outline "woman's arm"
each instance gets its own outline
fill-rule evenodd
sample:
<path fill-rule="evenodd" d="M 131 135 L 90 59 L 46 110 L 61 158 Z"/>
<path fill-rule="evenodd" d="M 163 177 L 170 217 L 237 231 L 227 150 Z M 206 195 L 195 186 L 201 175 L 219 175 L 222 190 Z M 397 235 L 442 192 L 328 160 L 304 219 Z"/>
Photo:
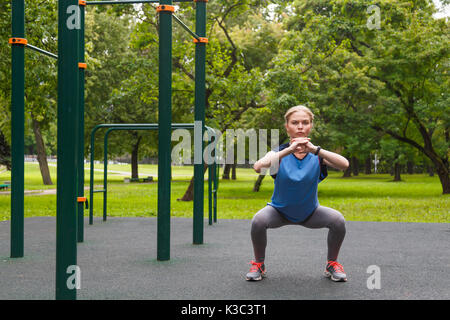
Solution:
<path fill-rule="evenodd" d="M 260 173 L 262 168 L 267 168 L 271 167 L 272 163 L 276 163 L 280 161 L 284 157 L 288 155 L 297 151 L 303 152 L 305 149 L 307 144 L 310 144 L 309 138 L 304 137 L 298 138 L 290 140 L 290 146 L 278 152 L 271 151 L 267 153 L 264 157 L 257 161 L 254 165 L 254 170 L 258 173 Z"/>
<path fill-rule="evenodd" d="M 341 170 L 346 170 L 349 166 L 348 160 L 344 157 L 336 153 L 329 151 L 325 150 L 321 148 L 318 155 L 323 159 L 325 164 L 334 168 Z M 309 140 L 305 142 L 304 138 L 295 138 L 291 140 L 291 144 L 297 141 L 301 142 L 299 146 L 301 148 L 302 143 L 304 143 L 303 152 L 309 152 L 315 154 L 317 151 L 318 147 L 313 145 Z"/>
<path fill-rule="evenodd" d="M 336 153 L 322 149 L 321 148 L 318 155 L 322 158 L 323 158 L 325 164 L 334 168 L 341 170 L 345 170 L 349 167 L 349 163 L 347 159 L 344 157 Z M 315 145 L 313 149 L 311 152 L 314 153 L 317 151 L 317 147 Z"/>
<path fill-rule="evenodd" d="M 270 167 L 272 163 L 280 161 L 282 158 L 293 152 L 291 146 L 289 147 L 284 149 L 278 152 L 271 151 L 266 154 L 266 155 L 255 163 L 253 167 L 256 172 L 260 173 L 262 168 L 268 168 Z"/>

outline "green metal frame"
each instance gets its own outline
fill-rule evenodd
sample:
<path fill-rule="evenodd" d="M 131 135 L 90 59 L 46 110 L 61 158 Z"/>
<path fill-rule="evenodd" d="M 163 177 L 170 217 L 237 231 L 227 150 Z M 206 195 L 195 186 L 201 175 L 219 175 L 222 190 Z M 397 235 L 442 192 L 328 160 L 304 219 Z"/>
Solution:
<path fill-rule="evenodd" d="M 78 197 L 84 197 L 84 138 L 84 130 L 85 92 L 85 68 L 79 68 L 79 116 L 78 121 L 80 129 L 78 133 L 78 143 L 79 147 L 78 154 L 78 191 L 77 193 Z M 85 10 L 82 6 L 80 21 L 80 27 L 81 25 L 79 40 L 79 63 L 85 63 Z M 77 202 L 77 220 L 78 226 L 84 226 L 84 203 L 80 202 Z M 84 228 L 78 227 L 77 242 L 84 242 Z"/>
<path fill-rule="evenodd" d="M 165 261 L 170 259 L 170 204 L 171 186 L 170 182 L 171 166 L 170 152 L 171 138 L 172 100 L 172 17 L 170 12 L 160 11 L 159 16 L 160 27 L 159 32 L 159 92 L 158 121 L 159 125 L 158 136 L 158 178 L 158 193 L 157 226 L 157 260 Z M 160 4 L 172 5 L 172 0 L 162 0 Z"/>
<path fill-rule="evenodd" d="M 56 299 L 76 299 L 76 289 L 70 289 L 67 283 L 69 267 L 77 265 L 77 193 L 78 159 L 77 155 L 80 150 L 77 137 L 79 130 L 79 70 L 78 66 L 80 53 L 79 46 L 79 29 L 69 29 L 66 22 L 70 16 L 67 12 L 70 6 L 78 7 L 78 0 L 58 0 L 58 74 L 57 151 L 57 204 L 56 227 Z"/>
<path fill-rule="evenodd" d="M 201 42 L 197 42 L 195 52 L 195 103 L 194 120 L 202 122 L 202 132 L 204 132 L 205 114 L 206 89 L 205 82 L 206 50 L 206 44 Z M 194 203 L 198 203 L 198 205 L 194 207 L 193 244 L 203 244 L 203 202 L 201 198 L 204 192 L 204 183 L 198 183 L 194 185 Z M 206 37 L 206 2 L 196 2 L 196 34 L 200 37 Z M 204 170 L 203 156 L 201 156 L 201 161 L 194 163 L 194 178 L 196 181 L 203 180 Z M 201 139 L 201 144 L 203 144 L 203 139 Z M 203 145 L 201 149 L 203 150 Z"/>
<path fill-rule="evenodd" d="M 11 258 L 23 257 L 24 253 L 24 99 L 25 75 L 24 48 L 28 48 L 53 58 L 57 58 L 58 66 L 57 174 L 56 253 L 56 299 L 76 299 L 76 289 L 69 289 L 67 285 L 68 267 L 77 265 L 77 241 L 83 241 L 84 235 L 77 226 L 83 223 L 83 214 L 82 204 L 77 204 L 77 198 L 84 194 L 84 70 L 80 70 L 77 63 L 84 62 L 84 22 L 85 6 L 81 5 L 78 0 L 58 0 L 58 55 L 54 54 L 31 45 L 12 44 L 12 84 L 11 107 L 12 164 L 11 177 Z M 160 11 L 159 16 L 160 26 L 159 37 L 159 119 L 158 186 L 158 211 L 157 260 L 170 260 L 170 167 L 172 72 L 172 12 Z M 198 41 L 196 45 L 195 82 L 195 120 L 202 122 L 202 132 L 204 131 L 205 113 L 205 43 Z M 194 186 L 195 205 L 194 210 L 194 244 L 203 244 L 203 202 L 199 203 L 198 199 L 203 195 L 203 183 Z M 12 0 L 12 38 L 25 38 L 25 0 Z M 206 32 L 206 1 L 197 0 L 196 5 L 196 31 L 195 38 L 204 37 Z M 158 1 L 144 0 L 128 1 L 87 1 L 86 5 L 157 3 Z M 194 177 L 198 181 L 203 175 L 203 163 L 194 165 Z M 67 23 L 69 19 L 79 19 L 80 28 L 74 27 Z M 172 5 L 172 0 L 160 0 L 161 5 Z M 178 0 L 174 2 L 191 2 L 191 0 Z"/>
<path fill-rule="evenodd" d="M 93 128 L 91 132 L 91 143 L 90 148 L 91 152 L 90 163 L 90 193 L 89 220 L 89 224 L 93 225 L 94 195 L 96 193 L 103 193 L 103 221 L 107 220 L 107 197 L 108 186 L 107 182 L 108 160 L 108 139 L 110 131 L 121 130 L 158 130 L 158 124 L 102 124 Z M 95 140 L 95 133 L 102 128 L 108 128 L 104 135 L 104 152 L 103 171 L 104 169 L 103 189 L 97 190 L 94 189 L 94 162 Z M 218 181 L 215 180 L 219 177 L 216 173 L 217 161 L 216 161 L 208 166 L 208 177 L 209 221 L 209 225 L 212 225 L 214 217 L 214 222 L 217 222 L 217 199 Z M 191 124 L 172 124 L 172 129 L 193 129 L 195 125 Z M 205 127 L 211 138 L 214 133 L 213 129 L 209 127 Z M 78 228 L 83 228 L 83 225 L 79 225 Z M 199 182 L 203 184 L 203 179 Z M 193 184 L 197 183 L 195 180 Z M 201 200 L 203 202 L 203 196 Z"/>
<path fill-rule="evenodd" d="M 11 258 L 18 258 L 24 256 L 24 120 L 25 68 L 24 45 L 16 44 L 12 44 L 12 81 L 11 104 L 11 154 L 12 158 L 11 169 Z M 25 5 L 23 0 L 21 1 L 12 1 L 12 37 L 25 38 Z"/>

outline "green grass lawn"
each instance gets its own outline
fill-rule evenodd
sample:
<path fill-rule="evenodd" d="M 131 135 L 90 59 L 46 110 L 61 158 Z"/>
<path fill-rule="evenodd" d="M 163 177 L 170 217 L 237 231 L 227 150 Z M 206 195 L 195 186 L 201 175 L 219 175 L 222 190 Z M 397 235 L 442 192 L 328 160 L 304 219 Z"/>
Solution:
<path fill-rule="evenodd" d="M 371 175 L 362 175 L 350 178 L 342 178 L 342 173 L 330 172 L 329 177 L 319 184 L 319 200 L 321 205 L 331 207 L 342 212 L 346 220 L 363 221 L 428 222 L 450 222 L 450 201 L 448 195 L 442 195 L 442 190 L 437 176 L 432 177 L 422 174 L 402 175 L 403 182 L 392 182 L 392 176 L 383 174 Z M 236 181 L 220 180 L 218 196 L 218 219 L 249 219 L 270 200 L 273 190 L 273 179 L 268 175 L 264 180 L 259 193 L 252 192 L 253 185 L 258 175 L 250 169 L 238 169 Z M 124 183 L 122 179 L 130 174 L 108 173 L 108 216 L 137 216 L 141 217 L 156 216 L 157 200 L 157 183 Z M 179 167 L 173 166 L 171 215 L 179 217 L 192 217 L 193 203 L 175 200 L 182 197 L 193 174 L 193 167 Z M 25 196 L 25 217 L 56 215 L 56 194 L 37 195 L 32 193 Z M 56 189 L 56 167 L 50 166 L 51 174 L 54 186 L 43 186 L 38 165 L 34 163 L 27 163 L 25 167 L 25 189 L 34 191 Z M 10 194 L 0 191 L 0 220 L 8 220 L 10 216 Z M 157 174 L 157 165 L 140 165 L 139 172 L 141 176 L 153 175 Z M 102 193 L 95 194 L 94 215 L 101 216 L 103 199 Z M 101 186 L 103 177 L 103 165 L 96 165 L 95 169 L 94 182 L 95 186 Z M 109 165 L 109 171 L 130 172 L 130 165 Z M 10 172 L 0 168 L 0 182 L 10 181 Z M 208 216 L 207 182 L 205 182 L 205 217 Z M 89 170 L 86 169 L 86 186 L 89 186 Z M 89 194 L 87 189 L 85 194 Z"/>

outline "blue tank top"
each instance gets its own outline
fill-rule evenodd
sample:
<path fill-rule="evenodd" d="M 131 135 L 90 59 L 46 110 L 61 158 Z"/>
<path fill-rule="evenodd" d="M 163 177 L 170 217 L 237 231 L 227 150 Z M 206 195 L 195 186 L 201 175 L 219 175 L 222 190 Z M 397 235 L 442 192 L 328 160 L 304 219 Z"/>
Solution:
<path fill-rule="evenodd" d="M 281 159 L 277 174 L 272 176 L 275 179 L 274 184 L 274 191 L 269 205 L 275 208 L 285 216 L 289 220 L 293 222 L 301 222 L 305 220 L 312 214 L 319 204 L 318 199 L 318 183 L 324 179 L 327 175 L 327 169 L 322 159 L 311 153 L 309 153 L 301 160 L 295 157 L 294 154 L 290 154 Z M 290 145 L 285 144 L 273 151 L 280 151 Z"/>

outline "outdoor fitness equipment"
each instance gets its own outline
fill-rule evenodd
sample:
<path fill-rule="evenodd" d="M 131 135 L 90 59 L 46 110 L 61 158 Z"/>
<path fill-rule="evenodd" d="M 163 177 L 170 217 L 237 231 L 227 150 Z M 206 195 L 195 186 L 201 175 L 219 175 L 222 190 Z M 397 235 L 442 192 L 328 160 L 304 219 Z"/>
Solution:
<path fill-rule="evenodd" d="M 108 138 L 110 132 L 118 130 L 158 130 L 158 124 L 101 124 L 94 127 L 91 132 L 90 138 L 90 148 L 91 152 L 90 163 L 90 193 L 89 220 L 89 224 L 93 225 L 94 193 L 103 193 L 103 221 L 107 221 L 107 200 L 108 186 L 107 182 L 108 162 Z M 104 151 L 103 170 L 104 174 L 103 183 L 103 189 L 94 190 L 94 163 L 95 141 L 95 133 L 101 128 L 108 128 L 104 134 Z M 209 217 L 209 225 L 212 225 L 213 221 L 217 223 L 217 202 L 218 180 L 218 175 L 217 171 L 219 168 L 216 161 L 208 161 L 208 187 Z M 172 123 L 172 129 L 194 129 L 194 124 L 184 124 Z M 211 127 L 204 126 L 208 133 L 208 139 L 211 143 L 211 138 L 215 136 L 215 132 Z M 83 224 L 79 223 L 78 227 L 79 237 L 78 235 L 79 243 L 83 232 Z M 194 183 L 203 183 L 203 181 L 194 181 Z M 216 154 L 214 159 L 217 159 Z"/>
<path fill-rule="evenodd" d="M 160 24 L 159 33 L 159 90 L 158 149 L 158 178 L 157 259 L 161 261 L 170 260 L 170 176 L 171 164 L 170 157 L 172 105 L 172 18 L 193 36 L 196 47 L 195 54 L 195 121 L 201 121 L 203 133 L 205 116 L 205 84 L 206 28 L 206 0 L 148 0 L 104 1 L 58 0 L 58 54 L 54 54 L 28 44 L 25 34 L 25 0 L 12 0 L 12 37 L 8 40 L 12 48 L 12 84 L 11 107 L 12 160 L 11 181 L 11 258 L 23 257 L 24 253 L 24 88 L 25 84 L 24 69 L 24 50 L 28 48 L 56 59 L 58 63 L 57 160 L 56 262 L 56 299 L 76 299 L 76 289 L 67 287 L 68 271 L 77 265 L 77 215 L 82 214 L 84 200 L 84 129 L 84 72 L 87 66 L 84 59 L 84 31 L 85 9 L 86 5 L 159 3 L 157 9 Z M 194 244 L 203 244 L 203 201 L 204 183 L 199 183 L 194 186 Z M 173 2 L 196 2 L 196 28 L 195 33 L 185 26 L 174 14 Z M 201 163 L 194 165 L 194 180 L 203 180 L 203 157 Z"/>

